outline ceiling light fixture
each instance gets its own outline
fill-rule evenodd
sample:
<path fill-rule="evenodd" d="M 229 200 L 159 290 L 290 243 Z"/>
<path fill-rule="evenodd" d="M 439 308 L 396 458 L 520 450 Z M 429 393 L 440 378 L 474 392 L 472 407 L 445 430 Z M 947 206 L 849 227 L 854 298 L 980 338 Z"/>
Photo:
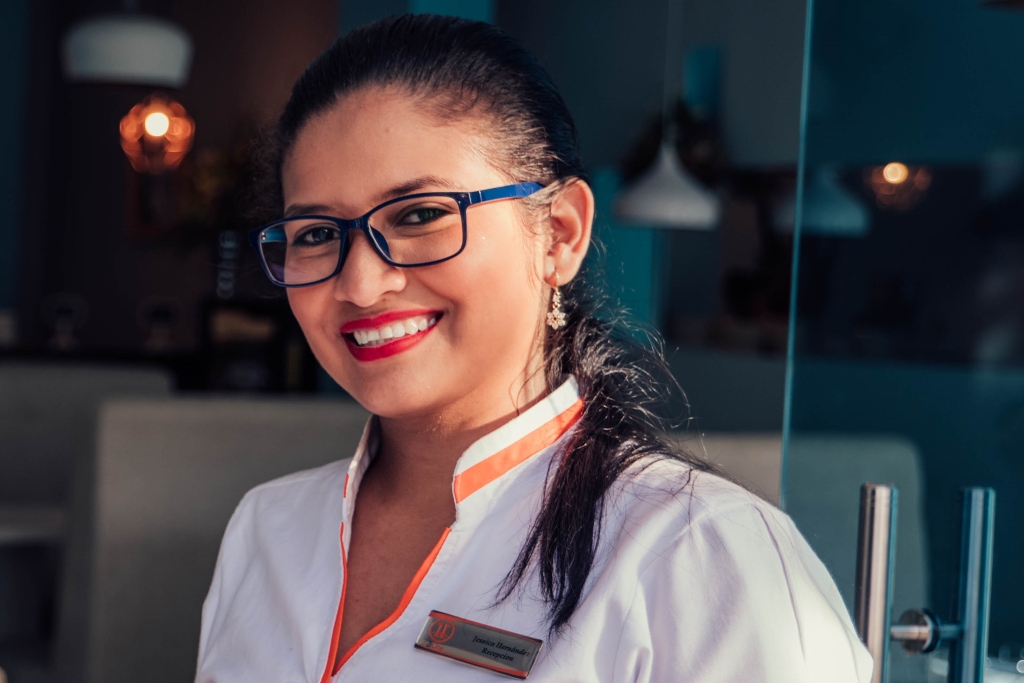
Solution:
<path fill-rule="evenodd" d="M 830 166 L 824 166 L 806 174 L 801 217 L 801 234 L 837 237 L 863 237 L 868 233 L 870 226 L 870 214 L 863 202 L 843 186 L 837 168 Z M 796 210 L 796 193 L 792 192 L 778 207 L 773 214 L 773 225 L 778 232 L 790 233 L 794 230 Z"/>
<path fill-rule="evenodd" d="M 182 105 L 170 99 L 154 94 L 133 107 L 120 123 L 121 145 L 134 170 L 140 173 L 159 174 L 176 168 L 192 146 L 195 129 L 195 124 Z"/>
<path fill-rule="evenodd" d="M 135 12 L 133 3 L 125 3 L 125 11 L 88 19 L 72 27 L 65 36 L 62 53 L 65 74 L 70 81 L 180 88 L 187 82 L 193 52 L 191 39 L 183 29 L 168 21 Z"/>
<path fill-rule="evenodd" d="M 924 197 L 931 184 L 933 176 L 931 169 L 925 166 L 909 166 L 901 162 L 893 161 L 881 166 L 869 168 L 864 171 L 864 183 L 874 194 L 879 208 L 906 211 L 915 207 Z"/>
<path fill-rule="evenodd" d="M 622 192 L 615 204 L 615 213 L 623 222 L 705 231 L 714 229 L 719 220 L 721 210 L 719 197 L 704 187 L 688 173 L 679 157 L 676 147 L 677 131 L 673 115 L 673 105 L 678 97 L 678 89 L 672 82 L 669 66 L 673 58 L 682 59 L 672 37 L 674 26 L 672 9 L 677 4 L 670 0 L 667 4 L 667 21 L 662 101 L 662 139 L 657 158 L 650 168 Z"/>

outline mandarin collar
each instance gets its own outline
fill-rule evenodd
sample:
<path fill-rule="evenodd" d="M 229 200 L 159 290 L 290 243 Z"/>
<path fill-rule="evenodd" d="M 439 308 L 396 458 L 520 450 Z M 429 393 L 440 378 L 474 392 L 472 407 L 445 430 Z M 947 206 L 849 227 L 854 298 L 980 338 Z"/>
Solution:
<path fill-rule="evenodd" d="M 503 477 L 518 466 L 556 442 L 575 424 L 582 412 L 583 405 L 577 382 L 572 375 L 561 385 L 521 414 L 472 443 L 459 458 L 453 476 L 452 491 L 457 506 L 490 483 Z M 373 415 L 368 421 L 345 479 L 344 490 L 344 518 L 350 521 L 360 481 L 378 451 L 380 442 L 379 419 Z"/>

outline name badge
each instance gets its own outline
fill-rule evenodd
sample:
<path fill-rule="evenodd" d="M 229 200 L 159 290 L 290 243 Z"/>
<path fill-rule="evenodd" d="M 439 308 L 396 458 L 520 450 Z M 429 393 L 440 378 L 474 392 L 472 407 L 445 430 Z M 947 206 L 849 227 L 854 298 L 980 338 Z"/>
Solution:
<path fill-rule="evenodd" d="M 437 611 L 431 611 L 415 644 L 416 648 L 426 650 L 452 659 L 519 679 L 526 679 L 542 646 L 543 641 L 489 626 Z"/>

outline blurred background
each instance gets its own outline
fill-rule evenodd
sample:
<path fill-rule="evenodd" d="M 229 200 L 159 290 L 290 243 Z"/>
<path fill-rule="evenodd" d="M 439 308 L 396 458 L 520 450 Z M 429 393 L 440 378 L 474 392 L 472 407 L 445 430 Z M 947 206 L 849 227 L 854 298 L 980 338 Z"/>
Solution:
<path fill-rule="evenodd" d="M 453 14 L 494 22 L 524 42 L 550 72 L 573 112 L 598 202 L 596 233 L 605 247 L 587 266 L 613 299 L 661 336 L 690 406 L 676 436 L 788 510 L 828 567 L 852 606 L 859 488 L 864 481 L 893 482 L 901 489 L 893 610 L 923 606 L 952 619 L 960 487 L 991 486 L 998 494 L 988 680 L 1024 680 L 1024 190 L 1024 4 L 1010 0 L 775 0 L 291 0 L 9 0 L 0 11 L 0 473 L 0 681 L 190 680 L 195 664 L 200 610 L 226 520 L 243 491 L 268 478 L 350 455 L 366 415 L 316 365 L 282 295 L 266 282 L 249 244 L 256 139 L 276 118 L 303 67 L 340 34 L 379 17 L 407 11 Z M 892 652 L 890 681 L 944 680 L 945 655 L 914 657 Z"/>

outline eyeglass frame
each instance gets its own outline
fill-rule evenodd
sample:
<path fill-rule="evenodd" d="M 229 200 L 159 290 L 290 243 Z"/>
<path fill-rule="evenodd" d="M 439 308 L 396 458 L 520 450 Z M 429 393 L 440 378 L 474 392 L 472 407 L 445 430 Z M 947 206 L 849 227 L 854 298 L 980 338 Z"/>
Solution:
<path fill-rule="evenodd" d="M 351 219 L 322 215 L 298 215 L 275 220 L 249 231 L 248 235 L 250 244 L 257 252 L 263 271 L 274 285 L 287 288 L 312 286 L 330 280 L 341 271 L 351 244 L 348 237 L 349 231 L 358 230 L 365 235 L 375 252 L 389 265 L 404 268 L 424 267 L 444 262 L 456 257 L 464 251 L 468 240 L 467 219 L 466 212 L 469 206 L 493 201 L 528 197 L 544 188 L 541 184 L 533 182 L 521 182 L 504 186 L 471 192 L 423 192 L 397 197 L 379 204 L 361 216 Z M 452 255 L 432 261 L 413 264 L 396 263 L 386 252 L 387 242 L 383 235 L 369 224 L 368 217 L 391 204 L 425 197 L 446 197 L 454 200 L 459 207 L 462 224 L 462 240 L 460 248 Z M 261 247 L 267 232 L 289 221 L 306 219 L 325 220 L 336 225 L 342 233 L 337 265 L 329 275 L 309 283 L 291 284 L 280 282 L 271 272 Z"/>

